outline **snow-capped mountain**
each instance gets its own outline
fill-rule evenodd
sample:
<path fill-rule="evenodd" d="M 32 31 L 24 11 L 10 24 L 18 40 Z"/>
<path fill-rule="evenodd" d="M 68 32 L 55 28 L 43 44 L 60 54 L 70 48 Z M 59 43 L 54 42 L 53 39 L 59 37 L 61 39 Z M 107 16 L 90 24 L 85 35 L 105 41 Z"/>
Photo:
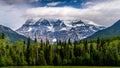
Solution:
<path fill-rule="evenodd" d="M 102 26 L 100 26 L 94 23 L 89 22 L 87 23 L 82 22 L 84 21 L 78 20 L 72 21 L 68 21 L 56 19 L 40 19 L 36 21 L 37 20 L 32 19 L 28 19 L 22 27 L 15 31 L 19 32 L 18 33 L 23 35 L 27 37 L 30 36 L 33 40 L 35 37 L 39 40 L 38 41 L 44 40 L 42 41 L 46 41 L 46 39 L 50 41 L 52 43 L 60 40 L 63 41 L 67 41 L 69 38 L 72 42 L 76 40 L 77 41 L 85 38 L 93 34 L 97 31 L 102 30 L 100 29 L 104 29 L 104 27 Z"/>

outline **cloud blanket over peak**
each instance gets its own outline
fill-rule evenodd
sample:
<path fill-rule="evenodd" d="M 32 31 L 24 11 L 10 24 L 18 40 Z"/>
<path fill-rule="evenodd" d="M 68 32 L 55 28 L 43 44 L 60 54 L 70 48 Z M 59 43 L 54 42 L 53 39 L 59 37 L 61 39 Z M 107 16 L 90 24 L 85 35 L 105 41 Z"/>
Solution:
<path fill-rule="evenodd" d="M 5 1 L 0 1 L 0 9 L 3 11 L 0 11 L 0 20 L 1 24 L 9 26 L 14 29 L 16 29 L 20 27 L 26 20 L 28 18 L 58 18 L 66 20 L 72 20 L 76 19 L 85 20 L 89 20 L 101 25 L 108 26 L 110 26 L 115 22 L 120 19 L 120 4 L 120 0 L 84 0 L 84 2 L 81 0 L 69 0 L 71 2 L 67 3 L 64 2 L 68 0 L 61 1 L 63 0 L 54 0 L 54 2 L 48 2 L 44 0 L 40 1 L 41 0 L 3 0 Z M 45 6 L 41 6 L 41 1 L 44 5 Z M 39 6 L 34 6 L 37 4 L 39 4 Z M 76 8 L 76 6 L 78 6 L 81 8 Z M 46 4 L 43 3 L 45 2 Z M 15 25 L 10 25 L 13 24 Z M 68 5 L 65 5 L 66 4 Z M 76 4 L 78 5 L 75 5 Z"/>
<path fill-rule="evenodd" d="M 117 21 L 120 17 L 120 12 L 119 14 L 120 10 L 120 3 L 119 5 L 120 1 L 119 0 L 116 0 L 112 1 L 107 1 L 100 3 L 95 4 L 96 2 L 95 3 L 93 2 L 94 3 L 90 2 L 92 3 L 88 2 L 83 5 L 88 7 L 86 8 L 82 8 L 84 9 L 79 8 L 67 7 L 40 7 L 27 9 L 25 16 L 36 17 L 48 17 L 52 18 L 51 17 L 55 18 L 70 19 L 83 19 L 90 20 L 102 25 L 109 26 L 112 24 L 113 24 L 113 22 Z"/>

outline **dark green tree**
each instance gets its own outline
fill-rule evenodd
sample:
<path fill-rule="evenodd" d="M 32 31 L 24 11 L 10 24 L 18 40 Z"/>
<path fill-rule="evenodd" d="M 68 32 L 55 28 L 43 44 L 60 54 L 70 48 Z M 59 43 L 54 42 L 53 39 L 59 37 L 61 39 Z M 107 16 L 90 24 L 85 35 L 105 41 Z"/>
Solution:
<path fill-rule="evenodd" d="M 31 45 L 30 41 L 30 37 L 28 37 L 27 43 L 27 47 L 26 51 L 27 49 L 26 54 L 26 60 L 29 66 L 30 64 L 30 59 L 29 61 L 30 51 L 29 47 L 30 49 L 30 43 Z"/>
<path fill-rule="evenodd" d="M 37 42 L 37 38 L 35 38 L 34 41 L 35 44 Z"/>

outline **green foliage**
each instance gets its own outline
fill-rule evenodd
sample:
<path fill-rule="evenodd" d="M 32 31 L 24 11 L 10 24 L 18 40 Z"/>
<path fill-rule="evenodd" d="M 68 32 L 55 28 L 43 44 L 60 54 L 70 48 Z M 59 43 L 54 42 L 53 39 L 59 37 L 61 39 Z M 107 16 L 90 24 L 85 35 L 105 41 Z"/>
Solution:
<path fill-rule="evenodd" d="M 53 61 L 54 65 L 61 65 L 62 63 L 62 62 L 61 58 L 59 54 L 55 54 Z"/>
<path fill-rule="evenodd" d="M 5 38 L 5 34 L 3 33 L 0 34 L 0 39 L 4 39 Z"/>
<path fill-rule="evenodd" d="M 57 44 L 50 44 L 48 40 L 46 43 L 45 43 L 41 41 L 41 43 L 38 43 L 36 39 L 35 42 L 31 44 L 30 38 L 28 38 L 28 41 L 26 45 L 24 41 L 17 41 L 13 43 L 10 44 L 9 42 L 9 38 L 0 38 L 0 66 L 17 66 L 15 65 L 22 66 L 30 65 L 32 66 L 39 65 L 43 66 L 44 65 L 53 65 L 57 66 L 64 65 L 95 65 L 116 66 L 120 65 L 120 37 L 114 37 L 110 38 L 104 38 L 102 39 L 98 38 L 97 40 L 93 41 L 88 41 L 88 40 L 77 42 L 79 41 L 72 43 L 71 44 L 70 39 L 68 43 L 59 41 Z"/>

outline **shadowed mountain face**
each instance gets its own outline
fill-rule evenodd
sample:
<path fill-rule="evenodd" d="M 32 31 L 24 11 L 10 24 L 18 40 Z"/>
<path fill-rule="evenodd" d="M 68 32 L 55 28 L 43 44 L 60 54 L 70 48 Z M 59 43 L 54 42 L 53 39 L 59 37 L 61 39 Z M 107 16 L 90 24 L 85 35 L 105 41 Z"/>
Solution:
<path fill-rule="evenodd" d="M 27 37 L 30 36 L 33 40 L 35 37 L 39 40 L 38 41 L 44 40 L 42 41 L 46 41 L 46 39 L 50 41 L 52 43 L 53 43 L 60 40 L 63 41 L 67 41 L 69 38 L 72 42 L 76 40 L 77 41 L 85 38 L 91 35 L 97 31 L 102 29 L 105 27 L 95 25 L 93 24 L 85 23 L 79 20 L 75 21 L 66 21 L 70 23 L 68 24 L 65 23 L 67 22 L 62 20 L 56 19 L 40 19 L 36 21 L 33 19 L 29 19 L 29 21 L 28 19 L 24 25 L 23 23 L 23 26 L 17 30 L 18 33 L 23 35 Z"/>
<path fill-rule="evenodd" d="M 99 37 L 100 38 L 110 37 L 115 36 L 120 36 L 120 20 L 117 21 L 117 22 L 110 27 L 107 28 L 99 31 L 94 34 L 86 39 L 93 39 L 91 40 L 96 39 Z"/>
<path fill-rule="evenodd" d="M 27 38 L 24 36 L 20 35 L 11 29 L 2 25 L 0 25 L 0 33 L 4 33 L 5 35 L 5 37 L 9 37 L 10 38 L 10 42 L 18 41 L 19 40 L 23 40 L 27 41 Z"/>

